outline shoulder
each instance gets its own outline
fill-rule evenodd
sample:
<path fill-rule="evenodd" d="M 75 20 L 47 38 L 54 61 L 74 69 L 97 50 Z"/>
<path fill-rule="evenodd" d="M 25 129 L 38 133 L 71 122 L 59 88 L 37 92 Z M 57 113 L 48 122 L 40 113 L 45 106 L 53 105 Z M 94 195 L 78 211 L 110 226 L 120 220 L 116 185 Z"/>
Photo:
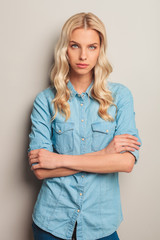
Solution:
<path fill-rule="evenodd" d="M 114 98 L 116 103 L 118 103 L 120 101 L 133 100 L 133 96 L 131 91 L 128 87 L 121 83 L 114 82 L 108 81 L 107 83 L 107 87 L 112 93 L 113 98 Z"/>
<path fill-rule="evenodd" d="M 54 96 L 55 96 L 53 87 L 51 86 L 48 87 L 37 94 L 35 98 L 35 101 L 39 101 L 45 103 L 51 103 L 52 99 L 53 101 Z"/>
<path fill-rule="evenodd" d="M 121 83 L 114 82 L 108 81 L 107 84 L 108 89 L 114 94 L 118 95 L 119 94 L 125 94 L 123 93 L 127 94 L 130 94 L 131 92 L 131 91 L 128 87 Z"/>
<path fill-rule="evenodd" d="M 52 101 L 54 97 L 55 96 L 53 87 L 49 86 L 49 87 L 43 90 L 37 94 L 34 100 L 33 106 L 37 111 L 41 111 L 42 110 L 46 113 L 48 114 L 49 113 L 52 117 L 55 111 L 54 110 L 54 104 L 53 106 Z"/>

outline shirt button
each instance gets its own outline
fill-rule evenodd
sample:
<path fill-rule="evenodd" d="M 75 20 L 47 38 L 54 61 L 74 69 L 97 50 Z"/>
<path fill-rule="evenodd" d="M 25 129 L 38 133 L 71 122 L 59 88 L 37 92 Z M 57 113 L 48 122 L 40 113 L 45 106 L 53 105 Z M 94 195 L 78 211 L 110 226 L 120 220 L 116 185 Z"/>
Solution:
<path fill-rule="evenodd" d="M 82 106 L 83 106 L 83 103 L 79 104 Z"/>
<path fill-rule="evenodd" d="M 78 98 L 79 97 L 82 95 L 78 94 Z"/>
<path fill-rule="evenodd" d="M 83 118 L 81 121 L 84 122 Z"/>
<path fill-rule="evenodd" d="M 82 193 L 80 193 L 80 196 L 82 196 Z"/>
<path fill-rule="evenodd" d="M 78 212 L 80 212 L 79 208 L 77 211 Z"/>
<path fill-rule="evenodd" d="M 82 141 L 84 141 L 84 138 L 82 138 Z"/>
<path fill-rule="evenodd" d="M 84 176 L 85 175 L 80 176 L 83 178 Z"/>
<path fill-rule="evenodd" d="M 108 133 L 109 131 L 107 128 L 106 132 Z"/>
<path fill-rule="evenodd" d="M 58 131 L 61 132 L 61 130 Z"/>

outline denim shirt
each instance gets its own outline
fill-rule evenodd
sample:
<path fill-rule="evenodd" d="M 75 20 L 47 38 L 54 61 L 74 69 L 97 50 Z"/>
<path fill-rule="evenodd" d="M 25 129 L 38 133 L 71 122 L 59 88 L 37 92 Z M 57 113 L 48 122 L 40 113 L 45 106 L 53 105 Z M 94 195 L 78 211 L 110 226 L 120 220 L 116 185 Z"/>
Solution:
<path fill-rule="evenodd" d="M 58 113 L 54 121 L 50 121 L 54 113 L 54 106 L 50 103 L 54 97 L 54 92 L 51 86 L 38 94 L 35 99 L 31 115 L 32 127 L 29 136 L 30 141 L 28 151 L 43 148 L 60 154 L 77 155 L 98 151 L 106 147 L 115 135 L 126 134 L 131 134 L 138 137 L 138 141 L 142 143 L 137 130 L 135 122 L 135 116 L 133 98 L 131 91 L 123 84 L 107 81 L 107 88 L 111 91 L 118 109 L 117 115 L 116 119 L 112 122 L 103 120 L 98 114 L 99 104 L 91 95 L 89 91 L 93 84 L 93 81 L 86 91 L 81 94 L 77 93 L 70 81 L 66 84 L 72 93 L 68 102 L 70 106 L 71 112 L 70 118 L 65 123 L 65 117 Z M 77 220 L 77 240 L 95 240 L 109 235 L 115 232 L 123 219 L 120 197 L 120 193 L 118 177 L 118 172 L 102 174 L 87 172 L 80 172 L 69 176 L 44 179 L 33 211 L 32 217 L 35 224 L 44 230 L 62 239 L 71 239 L 75 224 Z M 109 107 L 108 112 L 114 119 L 115 117 L 116 109 L 113 105 Z M 135 158 L 135 164 L 139 157 L 139 150 L 131 151 Z"/>

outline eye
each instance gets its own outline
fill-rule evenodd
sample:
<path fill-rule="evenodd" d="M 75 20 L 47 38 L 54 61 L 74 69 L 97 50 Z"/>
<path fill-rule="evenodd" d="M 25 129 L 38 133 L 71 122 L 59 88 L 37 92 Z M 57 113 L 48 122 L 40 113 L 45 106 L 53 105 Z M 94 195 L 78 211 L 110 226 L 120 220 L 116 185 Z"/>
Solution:
<path fill-rule="evenodd" d="M 92 50 L 96 49 L 96 46 L 90 46 L 88 47 Z"/>
<path fill-rule="evenodd" d="M 78 45 L 76 44 L 72 44 L 71 47 L 74 48 L 78 48 Z"/>

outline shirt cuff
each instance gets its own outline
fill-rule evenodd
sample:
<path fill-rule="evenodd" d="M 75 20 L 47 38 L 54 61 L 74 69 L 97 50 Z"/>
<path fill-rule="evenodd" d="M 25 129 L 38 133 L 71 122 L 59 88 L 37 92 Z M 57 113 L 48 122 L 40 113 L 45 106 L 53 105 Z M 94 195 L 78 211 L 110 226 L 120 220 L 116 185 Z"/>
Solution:
<path fill-rule="evenodd" d="M 136 165 L 139 158 L 139 150 L 135 149 L 135 151 L 123 151 L 120 153 L 129 152 L 135 157 L 135 163 Z"/>

